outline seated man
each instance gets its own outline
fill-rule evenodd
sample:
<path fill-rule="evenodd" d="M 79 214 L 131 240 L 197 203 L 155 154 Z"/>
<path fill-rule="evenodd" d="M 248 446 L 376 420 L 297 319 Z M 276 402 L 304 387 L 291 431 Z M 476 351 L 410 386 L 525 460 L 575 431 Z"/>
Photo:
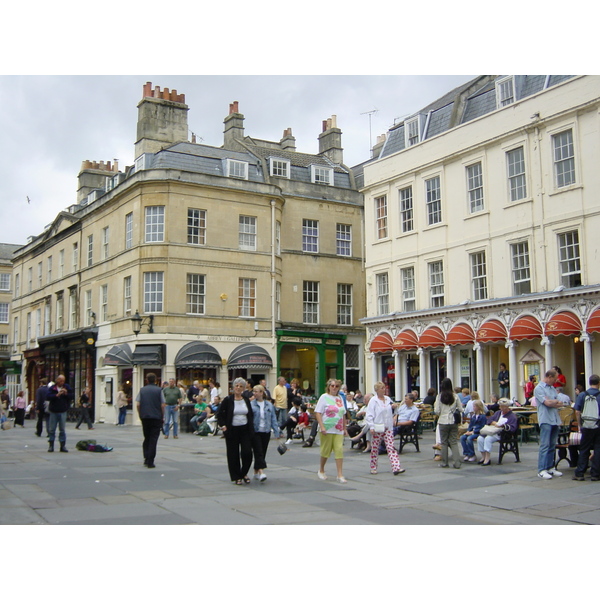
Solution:
<path fill-rule="evenodd" d="M 197 435 L 198 433 L 199 425 L 211 414 L 211 410 L 207 403 L 201 400 L 194 405 L 194 411 L 195 415 L 190 419 L 190 424 L 194 430 L 193 433 Z"/>
<path fill-rule="evenodd" d="M 515 432 L 518 427 L 518 423 L 516 415 L 510 410 L 511 402 L 506 397 L 498 401 L 498 403 L 500 409 L 488 418 L 488 425 L 500 427 L 506 431 Z M 490 456 L 493 443 L 500 440 L 500 430 L 497 434 L 491 435 L 485 435 L 481 432 L 477 440 L 478 449 L 482 456 L 479 464 L 486 466 L 490 466 Z"/>
<path fill-rule="evenodd" d="M 398 407 L 394 416 L 394 436 L 408 430 L 418 421 L 420 414 L 419 409 L 414 404 L 414 397 L 412 393 L 405 394 L 404 402 Z"/>

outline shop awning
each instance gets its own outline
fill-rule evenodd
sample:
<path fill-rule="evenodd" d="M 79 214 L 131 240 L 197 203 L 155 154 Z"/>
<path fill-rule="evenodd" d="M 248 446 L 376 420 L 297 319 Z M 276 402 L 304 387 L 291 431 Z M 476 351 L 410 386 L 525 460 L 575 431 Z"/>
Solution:
<path fill-rule="evenodd" d="M 419 347 L 443 347 L 445 344 L 445 336 L 443 332 L 439 327 L 434 326 L 425 330 L 421 335 L 419 339 Z"/>
<path fill-rule="evenodd" d="M 372 341 L 370 345 L 370 352 L 375 353 L 391 353 L 393 350 L 393 341 L 391 337 L 388 333 L 384 332 L 377 335 Z"/>
<path fill-rule="evenodd" d="M 543 336 L 543 332 L 541 324 L 535 317 L 529 315 L 525 315 L 518 318 L 510 329 L 509 336 L 510 340 L 519 340 L 540 338 Z"/>
<path fill-rule="evenodd" d="M 107 353 L 104 358 L 104 366 L 132 366 L 132 352 L 129 344 L 120 344 L 112 347 Z"/>
<path fill-rule="evenodd" d="M 393 344 L 393 348 L 399 351 L 403 351 L 416 350 L 418 346 L 418 338 L 417 333 L 410 329 L 407 329 L 402 331 L 398 334 L 394 340 Z"/>
<path fill-rule="evenodd" d="M 446 343 L 450 345 L 458 345 L 475 344 L 475 335 L 471 326 L 467 323 L 456 323 L 448 333 L 446 337 Z"/>
<path fill-rule="evenodd" d="M 239 346 L 233 350 L 229 357 L 227 367 L 229 370 L 236 369 L 259 369 L 272 368 L 273 364 L 272 360 L 268 352 L 264 349 L 254 344 L 247 343 Z"/>
<path fill-rule="evenodd" d="M 564 335 L 568 336 L 573 335 L 581 335 L 583 327 L 578 316 L 569 311 L 562 311 L 553 315 L 547 323 L 544 329 L 546 335 L 551 336 Z"/>
<path fill-rule="evenodd" d="M 600 308 L 596 308 L 592 313 L 588 319 L 586 326 L 586 332 L 591 333 L 600 333 Z"/>
<path fill-rule="evenodd" d="M 165 365 L 165 346 L 161 344 L 159 345 L 136 345 L 135 349 L 132 355 L 132 364 L 139 365 Z"/>
<path fill-rule="evenodd" d="M 200 368 L 217 368 L 222 366 L 222 359 L 215 348 L 203 341 L 195 341 L 187 344 L 180 349 L 175 359 L 175 367 Z"/>
<path fill-rule="evenodd" d="M 503 323 L 496 319 L 492 319 L 483 323 L 481 327 L 477 331 L 475 338 L 477 342 L 481 343 L 492 342 L 490 343 L 498 342 L 502 342 L 506 341 L 507 335 L 507 330 Z"/>

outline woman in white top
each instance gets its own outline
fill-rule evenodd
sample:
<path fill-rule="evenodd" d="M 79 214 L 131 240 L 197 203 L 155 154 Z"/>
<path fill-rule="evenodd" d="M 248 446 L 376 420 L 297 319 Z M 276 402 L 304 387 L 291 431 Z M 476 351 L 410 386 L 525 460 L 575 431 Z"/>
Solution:
<path fill-rule="evenodd" d="M 406 471 L 401 468 L 399 456 L 393 445 L 394 436 L 393 431 L 393 411 L 392 402 L 390 398 L 384 395 L 385 385 L 381 382 L 377 382 L 374 386 L 375 396 L 372 397 L 368 404 L 365 419 L 372 435 L 370 462 L 370 470 L 371 474 L 376 474 L 377 470 L 378 458 L 380 445 L 382 440 L 385 444 L 387 452 L 391 465 L 394 476 Z"/>

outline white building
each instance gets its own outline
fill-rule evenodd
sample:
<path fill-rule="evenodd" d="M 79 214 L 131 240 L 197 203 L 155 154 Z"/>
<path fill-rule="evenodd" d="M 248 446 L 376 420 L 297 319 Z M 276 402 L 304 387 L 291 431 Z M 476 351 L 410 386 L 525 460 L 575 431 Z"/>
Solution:
<path fill-rule="evenodd" d="M 478 390 L 483 399 L 498 389 L 497 376 L 499 363 L 507 364 L 510 374 L 510 397 L 523 399 L 522 385 L 530 373 L 538 375 L 557 364 L 567 379 L 566 393 L 573 397 L 575 383 L 586 383 L 590 374 L 600 371 L 600 342 L 593 337 L 600 329 L 600 278 L 597 270 L 600 236 L 600 76 L 479 76 L 394 126 L 376 144 L 373 159 L 354 170 L 365 197 L 365 222 L 367 297 L 366 389 L 382 378 L 397 397 L 418 384 L 422 396 L 447 375 L 454 385 Z"/>

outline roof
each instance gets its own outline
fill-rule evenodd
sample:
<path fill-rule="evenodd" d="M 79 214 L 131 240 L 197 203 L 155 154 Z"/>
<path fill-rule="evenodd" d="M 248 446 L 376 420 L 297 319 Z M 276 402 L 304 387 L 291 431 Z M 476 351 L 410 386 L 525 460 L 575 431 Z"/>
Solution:
<path fill-rule="evenodd" d="M 14 252 L 21 248 L 21 245 L 12 244 L 0 243 L 0 260 L 5 261 L 11 261 L 13 257 Z"/>

